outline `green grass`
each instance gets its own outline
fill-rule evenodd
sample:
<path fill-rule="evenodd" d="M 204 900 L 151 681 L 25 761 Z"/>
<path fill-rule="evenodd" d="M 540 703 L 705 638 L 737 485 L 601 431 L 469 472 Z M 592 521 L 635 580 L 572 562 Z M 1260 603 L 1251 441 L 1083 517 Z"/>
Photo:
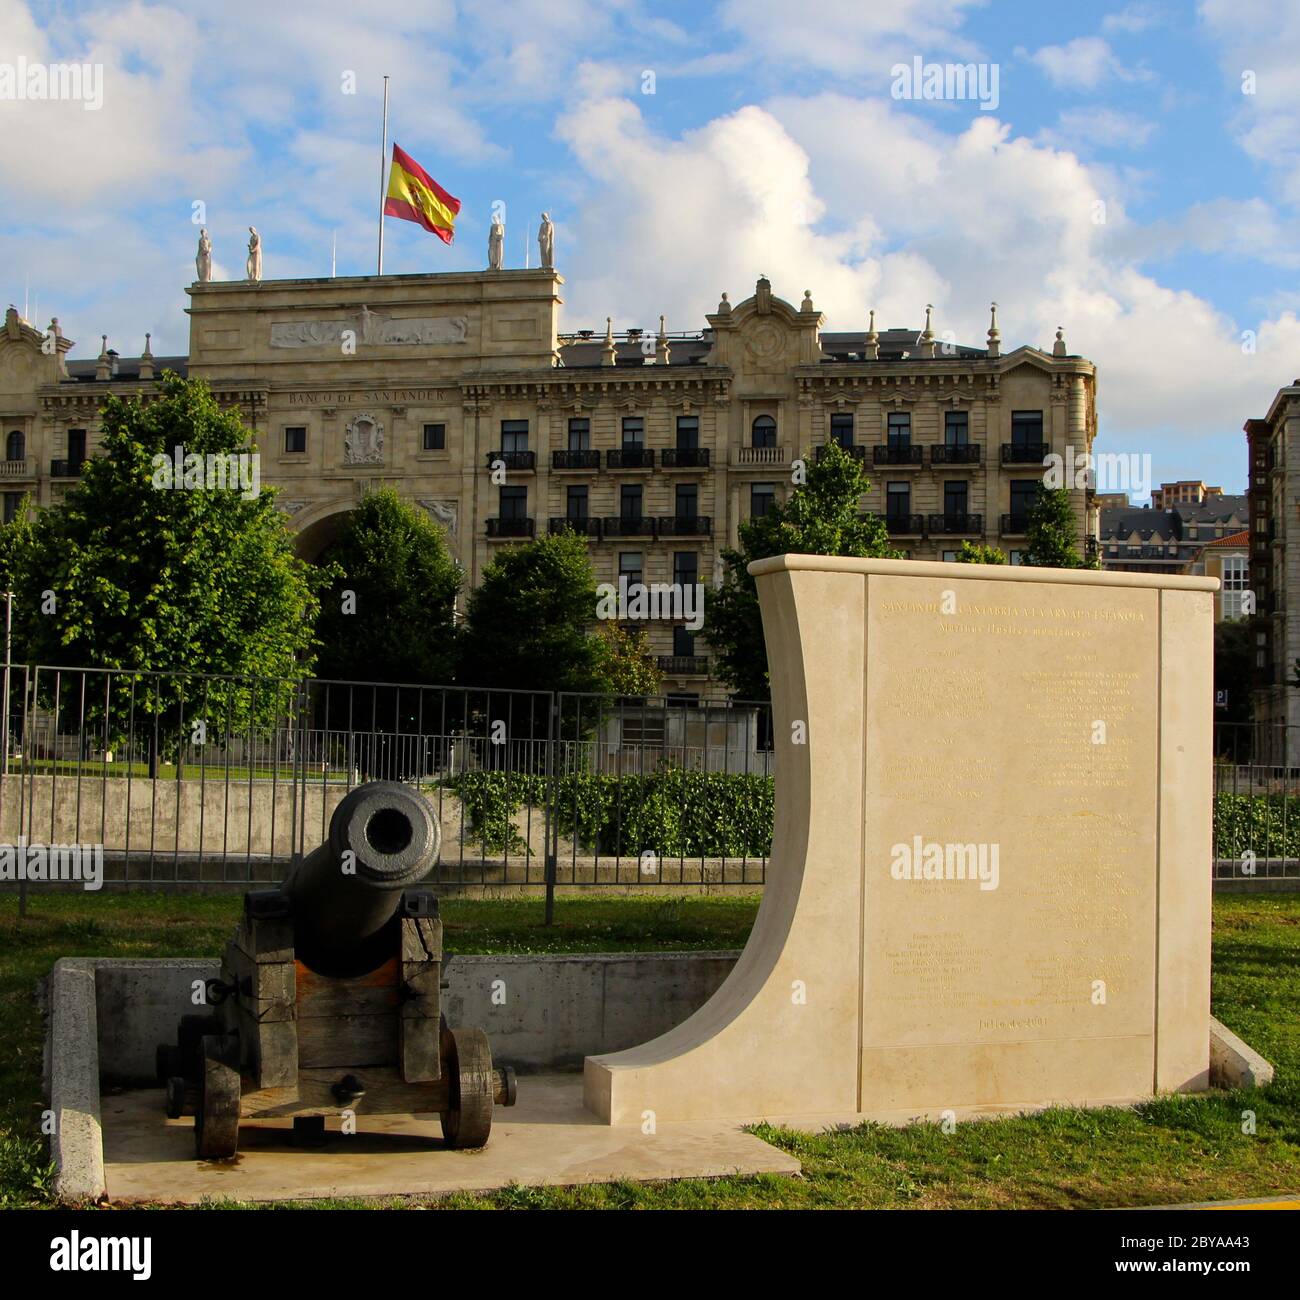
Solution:
<path fill-rule="evenodd" d="M 762 1126 L 759 1135 L 800 1158 L 802 1178 L 759 1177 L 551 1189 L 512 1189 L 487 1196 L 459 1195 L 432 1204 L 464 1208 L 1099 1207 L 1226 1199 L 1300 1192 L 1300 895 L 1231 895 L 1215 898 L 1213 1005 L 1216 1015 L 1277 1065 L 1278 1077 L 1271 1089 L 1162 1099 L 1130 1110 L 1052 1110 L 1038 1115 L 958 1125 L 951 1135 L 925 1123 L 898 1130 L 868 1124 L 850 1132 L 812 1136 Z M 40 1204 L 48 1199 L 49 1178 L 35 1124 L 39 1109 L 40 1025 L 31 997 L 33 983 L 61 955 L 158 956 L 216 954 L 240 905 L 234 897 L 35 896 L 30 919 L 19 923 L 12 897 L 0 899 L 0 1094 L 13 1099 L 0 1118 L 0 1204 Z M 541 928 L 541 900 L 446 900 L 444 911 L 448 952 L 528 952 L 724 948 L 741 946 L 757 906 L 754 897 L 653 898 L 559 898 L 553 930 Z M 412 1203 L 334 1200 L 322 1207 Z M 1243 1134 L 1243 1113 L 1254 1111 L 1256 1133 Z"/>

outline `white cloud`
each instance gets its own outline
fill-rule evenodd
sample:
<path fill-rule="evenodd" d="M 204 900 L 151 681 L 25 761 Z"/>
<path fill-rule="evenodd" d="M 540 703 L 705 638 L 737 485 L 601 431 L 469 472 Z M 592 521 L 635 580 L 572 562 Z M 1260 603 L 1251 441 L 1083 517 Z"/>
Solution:
<path fill-rule="evenodd" d="M 1133 3 L 1114 13 L 1108 15 L 1102 20 L 1101 28 L 1104 33 L 1131 35 L 1139 34 L 1159 24 L 1161 20 L 1158 12 L 1154 6 L 1144 3 Z"/>
<path fill-rule="evenodd" d="M 767 273 L 779 295 L 797 304 L 807 287 L 833 330 L 862 328 L 872 307 L 880 325 L 919 326 L 927 301 L 936 304 L 935 326 L 966 342 L 982 342 L 990 299 L 997 299 L 1005 348 L 1028 342 L 1049 349 L 1057 323 L 1064 323 L 1068 345 L 1099 363 L 1103 447 L 1156 453 L 1157 472 L 1168 474 L 1226 454 L 1225 478 L 1244 460 L 1244 442 L 1223 445 L 1296 369 L 1300 324 L 1291 312 L 1258 324 L 1256 352 L 1242 353 L 1240 326 L 1194 293 L 1169 288 L 1144 271 L 1123 245 L 1135 229 L 1111 189 L 1111 174 L 1066 152 L 1024 139 L 986 117 L 949 136 L 886 103 L 824 94 L 747 107 L 674 139 L 654 132 L 629 100 L 594 101 L 567 115 L 558 128 L 592 182 L 566 252 L 566 327 L 596 326 L 610 313 L 623 325 L 646 325 L 664 311 L 672 328 L 698 328 L 725 288 L 734 302 L 750 294 L 756 274 Z M 1096 201 L 1107 201 L 1107 222 L 1093 224 Z M 1204 213 L 1200 237 L 1208 237 L 1215 214 Z"/>
<path fill-rule="evenodd" d="M 1219 53 L 1220 64 L 1228 89 L 1239 97 L 1239 105 L 1229 119 L 1240 144 L 1248 155 L 1274 168 L 1281 177 L 1285 198 L 1294 205 L 1300 203 L 1300 81 L 1295 72 L 1300 63 L 1300 9 L 1290 0 L 1200 0 L 1199 18 Z M 1250 93 L 1244 93 L 1248 74 Z"/>
<path fill-rule="evenodd" d="M 1036 51 L 1029 57 L 1058 89 L 1081 91 L 1094 90 L 1112 78 L 1127 80 L 1147 79 L 1146 71 L 1127 69 L 1115 55 L 1107 41 L 1097 36 L 1077 37 L 1063 45 L 1047 45 Z"/>
<path fill-rule="evenodd" d="M 1043 131 L 1039 137 L 1042 142 L 1055 147 L 1095 149 L 1139 149 L 1147 144 L 1156 128 L 1156 123 L 1137 114 L 1099 106 L 1063 110 L 1059 115 L 1056 125 Z"/>

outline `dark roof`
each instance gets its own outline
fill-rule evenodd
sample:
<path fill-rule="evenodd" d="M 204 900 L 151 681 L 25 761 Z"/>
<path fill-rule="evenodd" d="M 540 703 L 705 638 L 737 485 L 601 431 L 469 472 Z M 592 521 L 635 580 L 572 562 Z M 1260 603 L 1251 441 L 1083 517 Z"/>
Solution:
<path fill-rule="evenodd" d="M 1231 524 L 1235 517 L 1238 524 L 1248 520 L 1248 498 L 1243 495 L 1226 495 L 1210 499 L 1200 504 L 1182 504 L 1167 510 L 1129 506 L 1103 507 L 1100 512 L 1100 534 L 1103 539 L 1125 539 L 1135 532 L 1144 541 L 1156 536 L 1170 542 L 1183 542 L 1185 528 Z M 1207 539 L 1200 537 L 1189 540 L 1195 546 L 1203 545 Z"/>
<path fill-rule="evenodd" d="M 109 382 L 139 382 L 140 357 L 118 357 L 117 362 L 117 372 Z M 78 382 L 95 382 L 96 371 L 99 364 L 97 360 L 77 360 L 66 362 L 70 378 Z M 172 370 L 184 377 L 188 372 L 188 356 L 172 356 L 168 357 L 153 357 L 154 377 L 160 376 L 163 370 Z"/>
<path fill-rule="evenodd" d="M 594 330 L 577 332 L 588 337 L 566 334 L 559 348 L 562 364 L 567 368 L 597 367 L 602 364 L 605 341 L 603 333 Z M 823 332 L 820 337 L 824 363 L 865 360 L 867 330 L 853 332 Z M 712 346 L 712 330 L 706 330 L 697 335 L 669 335 L 669 366 L 701 364 Z M 915 329 L 893 328 L 878 332 L 878 359 L 886 361 L 900 360 L 916 354 L 919 347 L 922 331 Z M 616 366 L 638 366 L 653 362 L 653 353 L 648 358 L 642 343 L 655 341 L 655 331 L 647 330 L 638 339 L 619 334 L 615 339 Z M 939 352 L 935 360 L 984 358 L 988 350 L 954 344 L 951 352 Z"/>

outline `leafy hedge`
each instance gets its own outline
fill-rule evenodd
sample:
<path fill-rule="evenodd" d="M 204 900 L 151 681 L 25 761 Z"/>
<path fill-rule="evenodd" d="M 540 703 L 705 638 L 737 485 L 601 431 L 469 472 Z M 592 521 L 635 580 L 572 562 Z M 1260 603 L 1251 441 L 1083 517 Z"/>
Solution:
<path fill-rule="evenodd" d="M 1300 857 L 1300 797 L 1288 796 L 1240 795 L 1221 793 L 1216 796 L 1214 811 L 1214 843 L 1216 856 L 1221 858 L 1238 857 L 1248 849 L 1260 857 Z"/>
<path fill-rule="evenodd" d="M 560 837 L 574 839 L 581 849 L 603 855 L 637 856 L 647 849 L 662 857 L 761 857 L 770 851 L 773 817 L 773 778 L 757 774 L 708 773 L 669 767 L 646 775 L 570 774 L 555 778 L 555 807 Z M 546 778 L 510 772 L 466 772 L 446 782 L 446 788 L 460 798 L 469 825 L 485 852 L 523 851 L 525 846 L 510 817 L 526 805 L 543 806 L 546 800 Z"/>

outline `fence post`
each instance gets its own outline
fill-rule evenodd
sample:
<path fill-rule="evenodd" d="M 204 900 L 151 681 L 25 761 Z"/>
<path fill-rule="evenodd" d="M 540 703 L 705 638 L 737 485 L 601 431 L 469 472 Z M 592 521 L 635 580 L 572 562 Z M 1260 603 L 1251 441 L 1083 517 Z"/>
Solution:
<path fill-rule="evenodd" d="M 546 795 L 544 807 L 545 881 L 544 925 L 549 926 L 553 924 L 554 898 L 557 870 L 558 834 L 558 819 L 554 807 L 555 798 L 554 757 L 556 743 L 558 698 L 552 691 L 547 702 L 547 735 L 545 767 L 546 783 Z"/>

